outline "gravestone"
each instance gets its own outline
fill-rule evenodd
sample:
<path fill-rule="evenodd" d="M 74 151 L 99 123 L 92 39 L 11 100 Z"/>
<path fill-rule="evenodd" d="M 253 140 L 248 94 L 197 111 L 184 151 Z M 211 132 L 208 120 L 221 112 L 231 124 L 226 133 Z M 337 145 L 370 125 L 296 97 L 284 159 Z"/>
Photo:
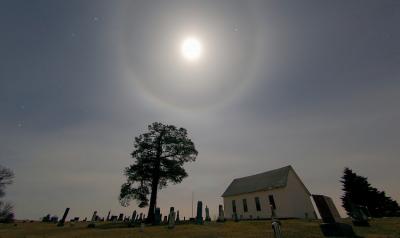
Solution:
<path fill-rule="evenodd" d="M 73 221 L 76 222 L 80 221 L 79 220 L 79 217 L 74 217 Z"/>
<path fill-rule="evenodd" d="M 97 211 L 94 211 L 93 216 L 92 214 L 91 222 L 95 222 L 97 218 Z"/>
<path fill-rule="evenodd" d="M 355 236 L 352 226 L 344 223 L 340 223 L 340 216 L 331 198 L 323 195 L 312 195 L 323 222 L 320 226 L 320 228 L 324 236 L 331 237 L 351 237 Z"/>
<path fill-rule="evenodd" d="M 313 198 L 318 209 L 322 219 L 324 223 L 335 223 L 340 222 L 340 217 L 339 213 L 334 204 L 331 198 L 326 196 L 320 195 L 313 195 Z"/>
<path fill-rule="evenodd" d="M 165 217 L 164 215 L 163 224 L 167 224 L 168 223 L 168 219 L 166 215 Z"/>
<path fill-rule="evenodd" d="M 274 206 L 270 204 L 271 215 L 272 227 L 274 233 L 274 237 L 277 238 L 282 238 L 281 226 L 281 222 L 276 218 L 276 214 L 275 211 Z"/>
<path fill-rule="evenodd" d="M 142 220 L 143 216 L 143 213 L 140 213 L 139 218 L 140 223 L 143 219 Z"/>
<path fill-rule="evenodd" d="M 196 224 L 203 224 L 202 209 L 202 201 L 198 201 L 197 206 L 197 213 L 196 220 Z"/>
<path fill-rule="evenodd" d="M 157 207 L 155 209 L 154 221 L 154 225 L 159 225 L 161 221 L 161 218 L 160 209 L 161 208 Z"/>
<path fill-rule="evenodd" d="M 221 205 L 219 205 L 218 217 L 217 221 L 219 222 L 223 222 L 225 221 L 224 214 L 223 206 Z"/>
<path fill-rule="evenodd" d="M 66 208 L 66 209 L 62 218 L 58 224 L 57 226 L 64 226 L 65 221 L 67 216 L 70 209 L 71 208 Z"/>
<path fill-rule="evenodd" d="M 117 216 L 113 215 L 112 215 L 110 219 L 112 222 L 116 222 L 118 218 Z"/>
<path fill-rule="evenodd" d="M 56 216 L 52 216 L 49 221 L 53 223 L 57 223 L 58 221 L 58 217 Z"/>
<path fill-rule="evenodd" d="M 179 223 L 180 222 L 179 211 L 179 209 L 176 214 L 176 223 Z"/>
<path fill-rule="evenodd" d="M 135 221 L 136 215 L 137 214 L 136 210 L 134 210 L 132 215 L 131 220 L 133 223 Z"/>
<path fill-rule="evenodd" d="M 368 216 L 369 212 L 367 208 L 368 207 L 357 205 L 352 205 L 352 210 L 351 214 L 352 222 L 354 226 L 363 226 L 367 227 L 371 225 L 369 223 L 368 220 Z"/>
<path fill-rule="evenodd" d="M 94 211 L 92 216 L 91 221 L 88 225 L 88 228 L 94 228 L 95 226 L 95 222 L 98 220 L 97 211 Z"/>
<path fill-rule="evenodd" d="M 48 214 L 42 218 L 42 222 L 50 222 L 50 218 L 51 216 L 52 215 Z"/>
<path fill-rule="evenodd" d="M 281 229 L 281 224 L 277 219 L 273 219 L 272 222 L 272 228 L 274 233 L 274 237 L 277 238 L 281 238 L 283 237 Z"/>
<path fill-rule="evenodd" d="M 174 207 L 172 207 L 171 206 L 169 215 L 168 220 L 168 228 L 170 229 L 174 228 L 175 224 L 175 216 Z"/>
<path fill-rule="evenodd" d="M 209 207 L 208 209 L 207 204 L 205 210 L 206 218 L 205 216 L 205 221 L 210 222 L 211 220 L 209 213 Z"/>
<path fill-rule="evenodd" d="M 108 222 L 110 219 L 110 215 L 111 211 L 109 211 L 106 219 Z"/>
<path fill-rule="evenodd" d="M 124 217 L 123 213 L 120 213 L 118 219 L 118 221 L 123 221 L 123 215 Z"/>

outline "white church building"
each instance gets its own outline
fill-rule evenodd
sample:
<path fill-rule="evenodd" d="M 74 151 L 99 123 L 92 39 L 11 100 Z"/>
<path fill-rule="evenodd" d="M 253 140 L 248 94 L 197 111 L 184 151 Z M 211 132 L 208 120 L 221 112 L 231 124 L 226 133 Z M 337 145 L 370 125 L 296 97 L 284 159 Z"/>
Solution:
<path fill-rule="evenodd" d="M 224 211 L 226 219 L 234 219 L 234 214 L 237 214 L 238 219 L 260 219 L 271 218 L 271 207 L 274 208 L 275 216 L 279 218 L 315 218 L 315 213 L 313 205 L 311 201 L 311 194 L 291 166 L 281 168 L 250 176 L 234 179 L 222 195 L 224 203 Z"/>

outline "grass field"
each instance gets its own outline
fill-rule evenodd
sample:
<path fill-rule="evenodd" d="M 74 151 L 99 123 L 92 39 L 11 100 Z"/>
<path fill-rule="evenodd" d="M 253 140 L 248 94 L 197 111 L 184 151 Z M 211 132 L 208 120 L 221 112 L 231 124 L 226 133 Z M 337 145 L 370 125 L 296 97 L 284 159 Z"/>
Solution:
<path fill-rule="evenodd" d="M 87 223 L 80 222 L 73 224 L 68 223 L 63 227 L 58 227 L 54 224 L 49 224 L 37 222 L 29 223 L 5 224 L 0 224 L 0 238 L 52 238 L 50 237 L 73 238 L 83 237 L 92 238 L 129 238 L 137 237 L 150 238 L 154 237 L 177 238 L 187 237 L 196 238 L 220 238 L 224 237 L 235 238 L 260 238 L 273 237 L 270 221 L 242 221 L 237 223 L 233 222 L 219 223 L 213 222 L 209 224 L 199 225 L 188 224 L 182 225 L 178 225 L 172 230 L 167 229 L 166 226 L 145 227 L 142 233 L 138 227 L 130 228 L 126 227 L 122 224 L 98 224 L 97 228 L 87 228 Z M 371 227 L 353 227 L 358 236 L 371 238 L 390 237 L 400 238 L 400 218 L 384 218 L 371 220 Z M 284 220 L 282 223 L 283 234 L 285 238 L 298 237 L 323 237 L 320 231 L 318 221 L 290 220 Z"/>

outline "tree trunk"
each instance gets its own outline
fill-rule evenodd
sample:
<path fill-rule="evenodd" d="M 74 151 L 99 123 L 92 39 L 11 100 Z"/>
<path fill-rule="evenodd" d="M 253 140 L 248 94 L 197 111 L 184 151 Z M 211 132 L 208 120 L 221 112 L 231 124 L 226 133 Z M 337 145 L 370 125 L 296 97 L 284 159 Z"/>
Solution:
<path fill-rule="evenodd" d="M 157 147 L 156 162 L 155 160 L 153 175 L 152 188 L 149 207 L 147 218 L 147 223 L 151 223 L 154 224 L 155 218 L 155 213 L 156 203 L 157 199 L 158 185 L 160 178 L 161 154 L 162 156 L 162 138 L 165 132 L 166 131 L 161 131 L 159 136 L 157 140 Z"/>
<path fill-rule="evenodd" d="M 155 220 L 155 212 L 157 196 L 159 179 L 159 176 L 155 176 L 153 179 L 152 184 L 152 189 L 151 194 L 150 201 L 147 218 L 147 223 L 151 223 L 153 224 Z M 158 172 L 157 174 L 159 174 Z"/>

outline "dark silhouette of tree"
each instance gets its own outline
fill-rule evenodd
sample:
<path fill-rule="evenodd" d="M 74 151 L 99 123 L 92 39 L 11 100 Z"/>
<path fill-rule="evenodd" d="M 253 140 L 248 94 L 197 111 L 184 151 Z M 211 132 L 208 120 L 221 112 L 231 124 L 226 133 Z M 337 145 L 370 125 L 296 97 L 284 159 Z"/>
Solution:
<path fill-rule="evenodd" d="M 166 187 L 168 183 L 178 184 L 188 175 L 183 167 L 184 163 L 195 161 L 196 157 L 198 153 L 193 142 L 188 138 L 186 129 L 180 127 L 179 129 L 172 125 L 166 125 L 156 122 L 148 126 L 148 132 L 141 135 L 135 138 L 134 149 L 131 155 L 135 162 L 130 166 L 125 168 L 124 174 L 127 176 L 127 182 L 122 185 L 119 198 L 121 205 L 127 206 L 131 200 L 137 200 L 139 207 L 145 207 L 149 205 L 147 220 L 148 223 L 153 223 L 158 190 Z M 150 194 L 150 204 L 148 197 Z"/>
<path fill-rule="evenodd" d="M 9 203 L 4 202 L 0 201 L 0 223 L 9 223 L 14 221 L 14 219 L 13 206 Z"/>
<path fill-rule="evenodd" d="M 8 185 L 12 184 L 14 176 L 14 174 L 11 170 L 0 165 L 0 198 L 4 196 L 5 194 L 5 189 L 6 185 Z M 14 219 L 13 206 L 9 203 L 1 201 L 0 202 L 0 223 L 5 223 L 12 222 Z"/>
<path fill-rule="evenodd" d="M 341 182 L 343 186 L 344 195 L 341 197 L 343 206 L 349 216 L 352 216 L 352 213 L 355 206 L 363 206 L 367 207 L 369 212 L 372 217 L 395 216 L 400 216 L 400 208 L 397 202 L 390 198 L 391 197 L 386 196 L 385 192 L 380 191 L 369 184 L 366 177 L 359 176 L 350 169 L 345 167 Z"/>
<path fill-rule="evenodd" d="M 13 172 L 11 170 L 0 165 L 0 197 L 3 197 L 5 194 L 5 189 L 6 185 L 8 185 L 12 184 L 14 176 Z"/>

